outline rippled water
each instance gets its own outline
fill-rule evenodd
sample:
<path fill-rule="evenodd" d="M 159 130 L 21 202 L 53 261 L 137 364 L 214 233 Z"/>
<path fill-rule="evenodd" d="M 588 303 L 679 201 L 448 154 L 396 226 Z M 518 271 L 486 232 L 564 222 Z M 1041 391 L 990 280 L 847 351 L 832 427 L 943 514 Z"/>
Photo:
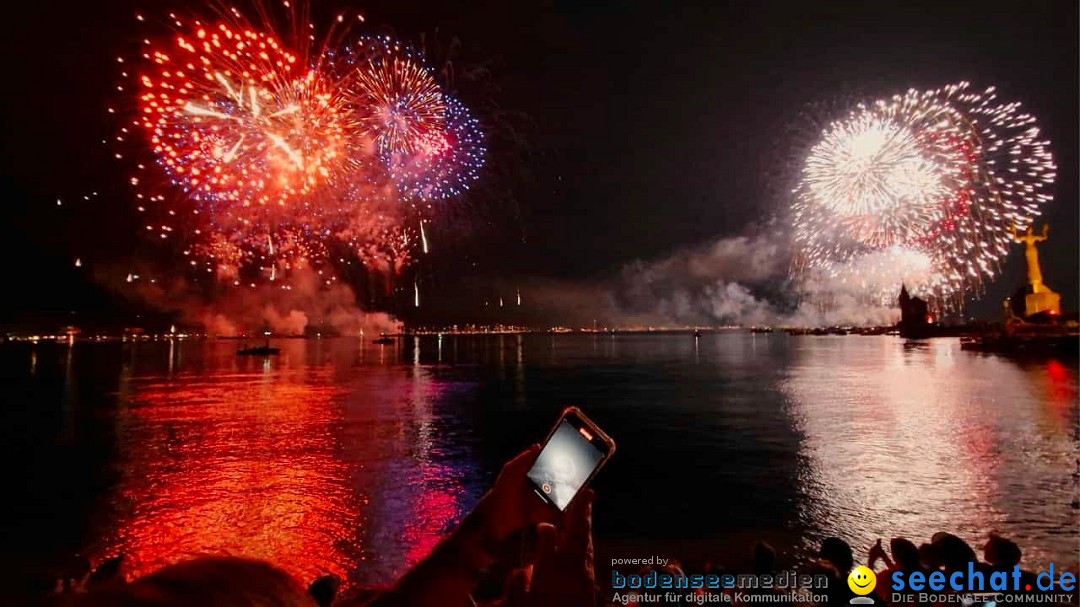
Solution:
<path fill-rule="evenodd" d="M 993 529 L 1019 541 L 1031 569 L 1055 562 L 1077 568 L 1077 361 L 1020 362 L 962 352 L 953 339 L 911 345 L 890 337 L 796 337 L 725 332 L 694 339 L 685 335 L 566 335 L 426 337 L 381 347 L 351 339 L 281 340 L 282 356 L 266 360 L 235 357 L 233 342 L 202 342 L 5 346 L 0 353 L 7 396 L 1 433 L 7 473 L 18 490 L 1 508 L 6 540 L 0 552 L 7 571 L 43 571 L 79 551 L 94 561 L 123 551 L 133 573 L 148 571 L 189 554 L 226 553 L 271 559 L 305 579 L 330 572 L 359 583 L 386 582 L 427 552 L 445 529 L 471 507 L 506 458 L 543 436 L 561 408 L 574 403 L 589 412 L 618 442 L 617 456 L 597 479 L 596 534 L 602 545 L 667 545 L 671 554 L 693 540 L 724 554 L 734 537 L 766 536 L 797 553 L 825 535 L 841 535 L 861 553 L 877 538 L 901 534 L 923 541 L 936 531 L 951 530 L 975 544 Z"/>

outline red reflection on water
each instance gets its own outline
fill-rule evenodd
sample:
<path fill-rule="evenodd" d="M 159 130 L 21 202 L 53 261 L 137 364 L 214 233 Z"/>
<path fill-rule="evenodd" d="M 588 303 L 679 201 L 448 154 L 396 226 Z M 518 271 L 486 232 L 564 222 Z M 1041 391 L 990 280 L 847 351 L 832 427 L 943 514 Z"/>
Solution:
<path fill-rule="evenodd" d="M 91 554 L 100 559 L 119 553 L 126 554 L 126 574 L 132 578 L 184 559 L 207 554 L 225 554 L 263 559 L 279 565 L 304 582 L 330 572 L 349 582 L 386 583 L 430 551 L 461 512 L 463 481 L 472 475 L 467 454 L 454 434 L 456 410 L 438 407 L 445 385 L 419 364 L 402 365 L 392 351 L 381 361 L 349 340 L 286 341 L 274 360 L 237 359 L 232 344 L 193 345 L 169 357 L 168 374 L 140 378 L 134 366 L 150 366 L 155 352 L 141 352 L 122 377 L 116 422 L 119 480 Z"/>
<path fill-rule="evenodd" d="M 410 566 L 429 554 L 441 538 L 440 536 L 448 522 L 455 519 L 459 515 L 458 492 L 440 488 L 433 488 L 423 491 L 418 497 L 407 519 L 403 535 L 404 541 L 409 547 L 405 556 L 405 563 Z M 437 478 L 443 475 L 450 477 L 449 471 L 434 468 L 425 471 L 425 476 Z"/>
<path fill-rule="evenodd" d="M 360 486 L 370 488 L 369 500 L 364 507 L 365 522 L 364 539 L 366 561 L 356 578 L 365 582 L 385 582 L 399 575 L 409 566 L 427 555 L 449 527 L 462 513 L 462 501 L 466 494 L 462 482 L 473 475 L 460 450 L 460 436 L 454 434 L 450 418 L 461 414 L 457 408 L 443 410 L 434 406 L 440 402 L 445 386 L 422 367 L 415 365 L 408 367 L 382 366 L 350 376 L 346 407 L 352 420 L 362 419 L 363 423 L 352 426 L 357 440 L 350 441 L 346 451 L 349 460 L 365 462 L 354 477 Z"/>
<path fill-rule="evenodd" d="M 329 572 L 344 577 L 356 565 L 359 507 L 353 491 L 347 484 L 348 468 L 339 458 L 332 428 L 340 414 L 333 401 L 339 389 L 323 381 L 328 372 L 310 369 L 150 383 L 135 389 L 130 409 L 118 419 L 123 457 L 119 465 L 122 475 L 116 507 L 122 514 L 103 554 L 124 553 L 128 576 L 138 576 L 185 558 L 206 554 L 226 554 L 272 561 L 305 581 Z"/>
<path fill-rule="evenodd" d="M 1055 415 L 1055 419 L 1062 428 L 1067 428 L 1075 416 L 1075 411 L 1078 395 L 1074 370 L 1059 361 L 1051 359 L 1045 363 L 1045 377 L 1044 381 L 1047 400 Z"/>

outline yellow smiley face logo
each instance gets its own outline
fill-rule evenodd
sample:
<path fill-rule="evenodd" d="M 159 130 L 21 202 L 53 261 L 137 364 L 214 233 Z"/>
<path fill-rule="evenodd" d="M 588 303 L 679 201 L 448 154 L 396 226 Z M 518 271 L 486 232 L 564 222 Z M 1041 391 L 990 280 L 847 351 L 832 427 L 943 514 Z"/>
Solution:
<path fill-rule="evenodd" d="M 872 570 L 865 566 L 860 566 L 853 569 L 848 577 L 848 583 L 851 590 L 858 595 L 866 595 L 872 592 L 876 585 L 876 575 Z"/>

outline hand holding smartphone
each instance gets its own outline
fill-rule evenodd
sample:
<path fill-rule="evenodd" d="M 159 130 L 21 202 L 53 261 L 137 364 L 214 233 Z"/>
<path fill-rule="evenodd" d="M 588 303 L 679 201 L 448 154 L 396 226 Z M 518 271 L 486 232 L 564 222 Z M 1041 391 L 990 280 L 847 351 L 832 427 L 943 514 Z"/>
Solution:
<path fill-rule="evenodd" d="M 534 492 L 545 502 L 555 506 L 559 511 L 564 511 L 577 494 L 595 475 L 615 451 L 615 442 L 576 407 L 569 407 L 564 412 L 547 437 L 540 453 L 527 475 Z"/>

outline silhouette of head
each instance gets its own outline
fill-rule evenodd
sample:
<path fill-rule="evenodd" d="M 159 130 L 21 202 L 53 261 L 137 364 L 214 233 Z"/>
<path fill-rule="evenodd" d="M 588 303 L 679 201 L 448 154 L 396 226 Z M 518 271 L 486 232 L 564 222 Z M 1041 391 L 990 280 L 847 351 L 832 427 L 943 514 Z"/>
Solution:
<path fill-rule="evenodd" d="M 771 573 L 774 569 L 776 553 L 774 549 L 767 543 L 763 542 L 757 542 L 753 548 L 753 553 L 754 573 L 759 575 Z"/>
<path fill-rule="evenodd" d="M 937 570 L 941 568 L 943 564 L 942 558 L 940 552 L 933 544 L 928 543 L 924 543 L 919 546 L 919 555 L 921 564 L 928 569 L 933 570 Z"/>
<path fill-rule="evenodd" d="M 997 567 L 1010 568 L 1019 564 L 1022 555 L 1021 550 L 1017 544 L 994 533 L 991 533 L 983 548 L 984 560 L 992 565 Z"/>
<path fill-rule="evenodd" d="M 952 570 L 960 570 L 966 567 L 968 563 L 977 561 L 974 550 L 965 542 L 955 535 L 944 532 L 939 532 L 932 537 L 931 542 L 938 551 L 947 569 Z"/>
<path fill-rule="evenodd" d="M 853 555 L 851 547 L 842 539 L 835 537 L 827 537 L 822 541 L 819 556 L 827 560 L 833 564 L 841 574 L 845 574 L 850 571 L 853 565 Z"/>
<path fill-rule="evenodd" d="M 920 552 L 913 542 L 901 537 L 895 537 L 890 540 L 890 551 L 894 559 L 904 571 L 913 571 L 918 569 L 920 565 Z"/>
<path fill-rule="evenodd" d="M 317 607 L 317 603 L 296 580 L 284 571 L 264 562 L 232 557 L 206 557 L 175 564 L 126 584 L 115 584 L 84 595 L 73 604 L 82 607 L 112 606 L 177 607 L 185 605 L 252 605 L 286 607 Z"/>

